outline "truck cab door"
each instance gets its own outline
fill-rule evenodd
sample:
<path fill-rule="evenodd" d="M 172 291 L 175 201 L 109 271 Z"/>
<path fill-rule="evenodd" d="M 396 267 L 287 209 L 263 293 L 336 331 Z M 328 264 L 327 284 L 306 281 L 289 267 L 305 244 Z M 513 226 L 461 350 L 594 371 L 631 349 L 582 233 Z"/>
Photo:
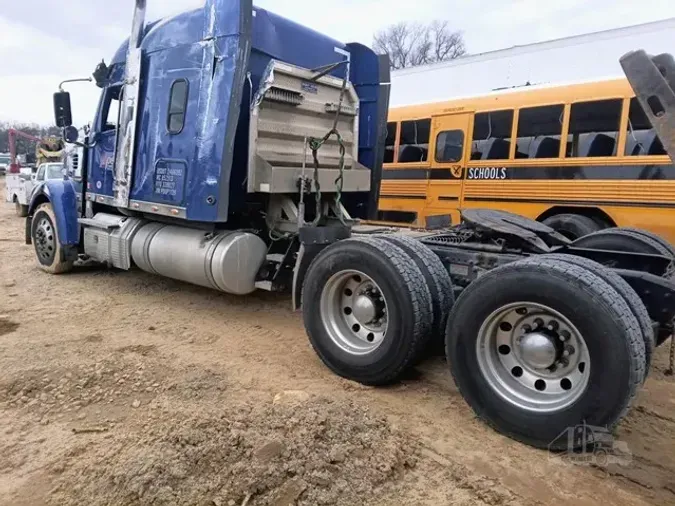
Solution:
<path fill-rule="evenodd" d="M 470 144 L 469 128 L 473 113 L 469 111 L 463 111 L 440 114 L 432 117 L 432 126 L 430 144 L 430 155 L 431 165 L 427 198 L 428 215 L 436 215 L 451 214 L 453 224 L 459 223 L 460 219 L 459 211 L 461 202 L 462 190 Z"/>

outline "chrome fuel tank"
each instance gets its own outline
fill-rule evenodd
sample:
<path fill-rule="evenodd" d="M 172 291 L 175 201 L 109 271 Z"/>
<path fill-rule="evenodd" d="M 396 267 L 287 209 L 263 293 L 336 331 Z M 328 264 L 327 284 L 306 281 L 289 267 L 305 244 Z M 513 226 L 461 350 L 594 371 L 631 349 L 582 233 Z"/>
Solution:
<path fill-rule="evenodd" d="M 131 246 L 131 253 L 134 263 L 144 271 L 203 286 L 234 294 L 247 294 L 255 291 L 255 276 L 266 258 L 267 247 L 263 240 L 251 233 L 239 231 L 223 232 L 215 235 L 204 231 L 158 223 L 147 223 L 134 235 Z"/>

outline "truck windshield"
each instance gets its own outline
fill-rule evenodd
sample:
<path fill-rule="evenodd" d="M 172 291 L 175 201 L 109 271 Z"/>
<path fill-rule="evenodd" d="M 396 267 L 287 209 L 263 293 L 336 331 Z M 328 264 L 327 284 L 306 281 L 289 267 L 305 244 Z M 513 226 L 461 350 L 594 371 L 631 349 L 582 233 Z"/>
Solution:
<path fill-rule="evenodd" d="M 46 179 L 60 179 L 63 175 L 62 170 L 63 168 L 63 164 L 49 164 L 46 169 Z"/>
<path fill-rule="evenodd" d="M 8 156 L 0 156 L 0 165 L 9 165 L 10 161 L 10 157 Z"/>

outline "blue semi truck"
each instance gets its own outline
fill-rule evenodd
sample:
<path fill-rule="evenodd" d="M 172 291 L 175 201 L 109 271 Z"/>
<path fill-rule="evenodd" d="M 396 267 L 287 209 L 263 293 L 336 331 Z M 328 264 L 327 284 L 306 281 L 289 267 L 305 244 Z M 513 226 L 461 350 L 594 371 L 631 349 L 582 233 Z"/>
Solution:
<path fill-rule="evenodd" d="M 70 94 L 61 88 L 54 96 L 55 119 L 67 142 L 76 146 L 83 177 L 44 181 L 34 192 L 26 221 L 26 242 L 33 245 L 39 269 L 56 274 L 71 271 L 80 258 L 125 270 L 134 268 L 234 294 L 247 294 L 256 290 L 291 291 L 294 309 L 301 308 L 310 343 L 326 366 L 341 376 L 372 386 L 394 382 L 432 349 L 443 347 L 458 389 L 477 414 L 510 437 L 547 449 L 563 430 L 581 423 L 612 428 L 620 421 L 647 375 L 653 349 L 673 333 L 675 286 L 672 277 L 675 250 L 663 240 L 640 230 L 608 229 L 573 242 L 541 224 L 507 213 L 477 209 L 462 211 L 462 223 L 451 224 L 446 216 L 431 217 L 426 230 L 394 229 L 375 223 L 382 165 L 389 91 L 389 61 L 361 44 L 344 44 L 252 5 L 250 0 L 206 0 L 204 7 L 153 23 L 145 23 L 145 0 L 136 0 L 130 37 L 107 64 L 99 63 L 92 75 L 102 94 L 90 130 L 82 140 L 72 125 Z M 672 94 L 667 82 L 675 64 L 638 54 L 636 60 L 658 85 L 667 111 L 650 110 L 653 96 L 637 93 L 660 136 L 667 136 Z M 432 177 L 452 179 L 452 172 L 439 170 Z"/>

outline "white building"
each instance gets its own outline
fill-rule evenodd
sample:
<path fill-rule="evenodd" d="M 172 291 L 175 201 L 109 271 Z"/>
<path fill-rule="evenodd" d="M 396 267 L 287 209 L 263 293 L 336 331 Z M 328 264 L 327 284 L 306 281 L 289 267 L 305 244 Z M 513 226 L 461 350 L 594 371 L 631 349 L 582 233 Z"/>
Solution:
<path fill-rule="evenodd" d="M 392 71 L 391 107 L 448 100 L 456 97 L 477 95 L 503 88 L 519 87 L 529 83 L 533 85 L 584 81 L 624 76 L 618 59 L 630 50 L 643 49 L 652 54 L 675 51 L 675 17 L 665 20 L 520 46 L 462 57 L 451 61 Z"/>

